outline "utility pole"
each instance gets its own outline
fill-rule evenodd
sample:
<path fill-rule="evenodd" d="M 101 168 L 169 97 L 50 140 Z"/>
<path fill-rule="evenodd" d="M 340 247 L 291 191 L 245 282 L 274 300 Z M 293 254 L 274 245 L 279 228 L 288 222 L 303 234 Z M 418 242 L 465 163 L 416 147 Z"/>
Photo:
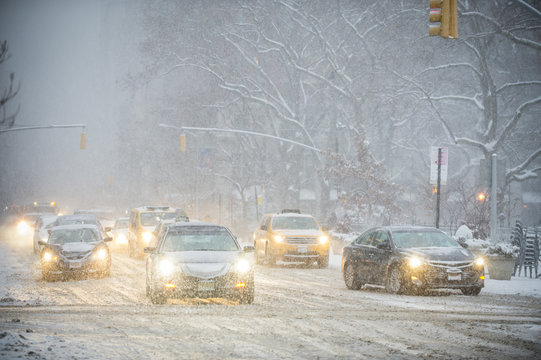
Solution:
<path fill-rule="evenodd" d="M 438 148 L 438 156 L 437 177 L 437 196 L 436 217 L 436 222 L 435 227 L 439 229 L 440 209 L 440 195 L 441 175 L 441 148 Z"/>

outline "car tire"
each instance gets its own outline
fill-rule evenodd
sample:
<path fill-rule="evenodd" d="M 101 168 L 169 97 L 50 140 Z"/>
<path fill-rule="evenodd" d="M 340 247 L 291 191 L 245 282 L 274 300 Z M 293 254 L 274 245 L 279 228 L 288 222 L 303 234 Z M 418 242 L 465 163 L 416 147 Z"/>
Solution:
<path fill-rule="evenodd" d="M 388 293 L 395 294 L 401 294 L 405 292 L 405 284 L 404 277 L 399 267 L 400 266 L 393 266 L 388 272 L 385 283 L 385 288 Z"/>
<path fill-rule="evenodd" d="M 101 278 L 109 277 L 110 275 L 110 268 L 107 268 L 107 269 L 101 272 L 100 275 Z"/>
<path fill-rule="evenodd" d="M 53 280 L 51 274 L 47 271 L 42 271 L 42 279 L 45 281 L 49 282 Z"/>
<path fill-rule="evenodd" d="M 476 296 L 480 293 L 482 288 L 480 287 L 471 287 L 469 288 L 461 288 L 461 292 L 465 295 L 470 296 Z"/>
<path fill-rule="evenodd" d="M 349 262 L 345 264 L 343 276 L 346 287 L 351 290 L 359 290 L 362 286 L 363 285 L 358 276 L 355 270 L 355 267 Z"/>
<path fill-rule="evenodd" d="M 328 255 L 326 256 L 320 256 L 317 261 L 318 268 L 327 268 L 329 263 L 329 257 Z"/>
<path fill-rule="evenodd" d="M 240 297 L 240 303 L 243 304 L 252 304 L 254 300 L 255 294 L 254 287 L 252 286 L 249 290 L 242 293 Z"/>
<path fill-rule="evenodd" d="M 150 291 L 150 299 L 153 305 L 154 304 L 159 305 L 164 304 L 167 302 L 167 298 L 163 293 L 159 293 L 155 291 L 155 290 L 151 288 Z"/>

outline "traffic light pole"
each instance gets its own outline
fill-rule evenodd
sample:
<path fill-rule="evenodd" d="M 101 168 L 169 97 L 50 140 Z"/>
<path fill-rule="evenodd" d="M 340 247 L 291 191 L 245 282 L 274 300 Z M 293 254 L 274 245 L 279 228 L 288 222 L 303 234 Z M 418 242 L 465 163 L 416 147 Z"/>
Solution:
<path fill-rule="evenodd" d="M 441 175 L 441 153 L 442 149 L 438 147 L 438 158 L 437 179 L 437 198 L 436 203 L 437 201 L 436 208 L 436 222 L 435 227 L 439 229 L 440 209 L 440 195 Z"/>

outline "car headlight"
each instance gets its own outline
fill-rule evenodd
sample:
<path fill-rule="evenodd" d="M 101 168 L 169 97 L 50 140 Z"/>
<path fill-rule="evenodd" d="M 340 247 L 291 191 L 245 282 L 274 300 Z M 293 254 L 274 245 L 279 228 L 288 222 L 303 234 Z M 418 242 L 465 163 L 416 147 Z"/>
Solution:
<path fill-rule="evenodd" d="M 56 255 L 50 251 L 45 251 L 43 254 L 42 258 L 43 262 L 50 262 L 55 261 L 58 259 Z"/>
<path fill-rule="evenodd" d="M 172 275 L 175 269 L 174 265 L 170 260 L 166 259 L 162 259 L 158 264 L 158 270 L 161 276 L 168 276 Z"/>
<path fill-rule="evenodd" d="M 152 234 L 151 232 L 146 231 L 144 232 L 143 232 L 142 236 L 143 240 L 146 244 L 150 243 L 151 240 L 153 235 Z"/>
<path fill-rule="evenodd" d="M 20 221 L 17 226 L 17 229 L 20 234 L 24 234 L 28 232 L 30 230 L 30 226 L 28 225 L 26 221 Z"/>
<path fill-rule="evenodd" d="M 485 261 L 484 258 L 480 257 L 478 258 L 476 258 L 474 262 L 476 266 L 477 266 L 481 267 L 485 265 Z"/>
<path fill-rule="evenodd" d="M 319 238 L 319 243 L 322 244 L 326 244 L 329 240 L 328 236 L 326 235 L 321 235 Z"/>
<path fill-rule="evenodd" d="M 408 264 L 410 267 L 411 268 L 417 268 L 423 264 L 423 260 L 421 258 L 417 257 L 412 257 L 408 259 Z"/>
<path fill-rule="evenodd" d="M 275 241 L 279 243 L 283 242 L 284 238 L 283 237 L 279 235 L 275 235 L 274 238 Z"/>
<path fill-rule="evenodd" d="M 100 260 L 105 260 L 107 257 L 107 250 L 103 248 L 101 248 L 94 254 L 94 258 Z"/>
<path fill-rule="evenodd" d="M 123 234 L 119 234 L 116 238 L 116 242 L 120 244 L 127 244 L 127 239 L 125 235 Z"/>
<path fill-rule="evenodd" d="M 249 261 L 245 259 L 239 259 L 234 265 L 234 271 L 240 273 L 240 274 L 244 274 L 248 272 L 251 268 L 251 265 Z"/>

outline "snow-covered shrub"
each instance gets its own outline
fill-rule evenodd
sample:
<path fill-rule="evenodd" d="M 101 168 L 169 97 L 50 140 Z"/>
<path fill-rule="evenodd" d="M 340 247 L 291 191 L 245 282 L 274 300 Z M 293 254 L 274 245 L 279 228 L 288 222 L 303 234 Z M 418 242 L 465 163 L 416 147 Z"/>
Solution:
<path fill-rule="evenodd" d="M 500 242 L 495 244 L 491 244 L 484 248 L 483 249 L 483 253 L 488 256 L 497 256 L 514 257 L 518 257 L 520 252 L 520 248 L 510 243 L 504 242 Z"/>

